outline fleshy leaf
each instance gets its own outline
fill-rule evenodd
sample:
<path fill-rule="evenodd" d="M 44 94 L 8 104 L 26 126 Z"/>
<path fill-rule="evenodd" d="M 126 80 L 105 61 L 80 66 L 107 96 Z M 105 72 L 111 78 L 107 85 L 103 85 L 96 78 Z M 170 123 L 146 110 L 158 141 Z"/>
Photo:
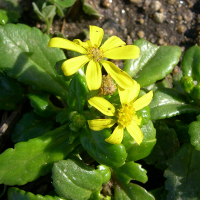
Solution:
<path fill-rule="evenodd" d="M 0 72 L 0 109 L 9 110 L 14 110 L 20 102 L 24 99 L 25 95 L 25 93 L 24 89 L 20 83 L 14 79 L 11 78 L 7 76 Z"/>
<path fill-rule="evenodd" d="M 68 141 L 69 135 L 67 130 L 68 126 L 65 125 L 36 138 L 31 139 L 27 142 L 21 142 L 16 144 L 14 149 L 10 148 L 3 152 L 0 156 L 0 184 L 2 183 L 8 185 L 23 185 L 36 179 L 47 174 L 52 169 L 53 163 L 59 160 L 65 159 L 78 144 L 77 139 L 73 144 L 69 144 Z"/>
<path fill-rule="evenodd" d="M 53 105 L 53 103 L 49 100 L 50 94 L 45 92 L 40 91 L 38 92 L 34 92 L 30 93 L 27 95 L 30 100 L 30 103 L 32 107 L 33 107 L 35 112 L 39 115 L 43 117 L 51 117 L 55 115 L 56 115 L 57 112 L 61 110 L 61 109 Z"/>
<path fill-rule="evenodd" d="M 196 150 L 200 151 L 200 115 L 197 116 L 197 121 L 192 122 L 189 126 L 189 128 L 188 132 L 191 138 L 190 140 L 192 145 L 194 146 Z"/>
<path fill-rule="evenodd" d="M 100 131 L 94 131 L 85 128 L 81 130 L 80 136 L 80 140 L 83 147 L 88 153 L 88 154 L 101 164 L 108 165 L 106 166 L 113 167 L 121 167 L 125 162 L 127 155 L 124 145 L 120 144 L 120 145 L 109 144 L 104 140 L 110 136 L 110 129 L 104 129 Z"/>
<path fill-rule="evenodd" d="M 11 200 L 65 200 L 65 199 L 55 196 L 54 197 L 52 196 L 47 195 L 43 196 L 39 194 L 36 195 L 30 192 L 26 192 L 23 190 L 17 189 L 19 188 L 11 187 L 13 188 L 9 188 L 8 193 L 8 199 Z"/>
<path fill-rule="evenodd" d="M 105 165 L 99 165 L 98 164 L 96 172 L 97 171 L 102 177 L 102 183 L 106 183 L 110 180 L 111 176 L 111 172 L 109 167 Z"/>
<path fill-rule="evenodd" d="M 122 167 L 118 168 L 113 168 L 114 173 L 116 177 L 117 177 L 119 181 L 124 183 L 127 184 L 132 180 L 141 181 L 139 182 L 146 183 L 148 179 L 147 174 L 146 176 L 147 171 L 142 168 L 140 164 L 132 162 L 126 162 Z"/>
<path fill-rule="evenodd" d="M 159 80 L 163 79 L 164 77 L 172 71 L 175 65 L 179 62 L 179 58 L 181 54 L 181 48 L 177 46 L 158 46 L 154 45 L 147 41 L 143 39 L 141 39 L 134 42 L 134 45 L 138 46 L 140 49 L 140 57 L 137 59 L 127 60 L 125 61 L 124 70 L 125 71 L 139 83 L 141 87 L 147 86 L 152 84 Z"/>
<path fill-rule="evenodd" d="M 71 110 L 75 110 L 81 113 L 83 110 L 88 92 L 88 90 L 86 82 L 85 75 L 81 75 L 80 73 L 77 73 L 77 75 L 73 77 L 73 78 L 70 83 L 69 90 L 69 95 L 67 101 L 69 106 Z"/>
<path fill-rule="evenodd" d="M 185 113 L 200 113 L 200 108 L 196 106 L 192 105 L 189 104 L 186 99 L 187 99 L 185 95 L 177 90 L 173 89 L 165 88 L 161 89 L 159 89 L 155 91 L 153 98 L 153 99 L 149 105 L 151 113 L 151 119 L 153 120 L 169 118 L 173 116 L 179 115 Z"/>
<path fill-rule="evenodd" d="M 67 199 L 78 200 L 88 199 L 91 196 L 92 192 L 96 191 L 101 190 L 102 180 L 102 178 L 100 174 L 95 170 L 91 167 L 86 165 L 83 161 L 77 160 L 68 159 L 66 160 L 62 160 L 54 164 L 54 165 L 52 169 L 52 174 L 53 184 L 55 188 L 55 191 L 62 197 Z"/>
<path fill-rule="evenodd" d="M 176 152 L 171 160 L 169 160 L 168 166 L 169 166 L 167 170 L 165 171 L 164 175 L 167 179 L 165 183 L 165 188 L 168 192 L 166 200 L 167 199 L 185 199 L 189 200 L 200 199 L 200 195 L 199 191 L 200 185 L 200 152 L 194 149 L 194 147 L 189 143 L 184 143 L 177 153 Z"/>
<path fill-rule="evenodd" d="M 16 79 L 21 82 L 31 85 L 34 89 L 47 91 L 53 94 L 61 97 L 65 99 L 67 95 L 68 91 L 68 85 L 62 78 L 62 76 L 58 75 L 54 67 L 55 63 L 59 60 L 65 59 L 66 58 L 64 54 L 60 49 L 56 48 L 47 48 L 49 37 L 36 28 L 31 28 L 25 25 L 21 24 L 13 25 L 15 24 L 7 24 L 0 27 L 0 55 L 5 59 L 0 59 L 0 69 L 4 70 L 7 74 L 9 76 Z"/>
<path fill-rule="evenodd" d="M 159 169 L 164 171 L 167 167 L 166 163 L 169 158 L 178 150 L 180 146 L 176 133 L 173 128 L 169 128 L 163 123 L 159 123 L 155 125 L 156 130 L 156 134 L 157 142 L 153 149 L 151 153 L 148 157 L 144 158 L 144 160 L 147 164 L 154 165 Z"/>
<path fill-rule="evenodd" d="M 138 199 L 145 200 L 155 200 L 155 198 L 143 188 L 136 184 L 130 183 L 128 184 L 122 184 L 118 185 L 115 187 L 114 198 L 118 200 L 140 200 Z"/>
<path fill-rule="evenodd" d="M 74 4 L 76 0 L 55 0 L 53 1 L 61 7 L 65 8 L 70 7 Z"/>
<path fill-rule="evenodd" d="M 149 120 L 148 124 L 144 125 L 143 125 L 141 129 L 144 136 L 142 143 L 139 146 L 125 129 L 124 133 L 124 137 L 122 143 L 125 147 L 128 155 L 126 161 L 128 161 L 126 162 L 139 160 L 148 156 L 151 152 L 156 142 L 156 131 L 151 120 Z"/>
<path fill-rule="evenodd" d="M 193 78 L 195 80 L 199 82 L 200 80 L 200 47 L 198 45 L 194 45 L 194 46 L 190 48 L 184 53 L 181 65 L 182 65 L 182 69 L 184 77 L 185 76 L 189 76 Z"/>
<path fill-rule="evenodd" d="M 31 111 L 32 112 L 27 113 L 23 115 L 21 120 L 17 123 L 13 130 L 11 135 L 12 139 L 13 142 L 16 143 L 24 141 L 28 141 L 30 139 L 38 137 L 51 130 L 55 122 L 51 119 L 47 119 L 40 116 Z"/>

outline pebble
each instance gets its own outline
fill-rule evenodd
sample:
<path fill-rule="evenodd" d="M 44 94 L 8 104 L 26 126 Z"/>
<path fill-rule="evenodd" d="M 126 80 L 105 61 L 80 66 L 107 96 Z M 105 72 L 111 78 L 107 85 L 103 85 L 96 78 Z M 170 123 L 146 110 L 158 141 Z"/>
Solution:
<path fill-rule="evenodd" d="M 132 45 L 133 43 L 133 41 L 129 35 L 127 35 L 126 44 L 128 45 Z"/>
<path fill-rule="evenodd" d="M 155 12 L 153 16 L 154 23 L 155 22 L 159 24 L 163 23 L 165 18 L 163 13 L 161 13 Z"/>
<path fill-rule="evenodd" d="M 138 22 L 141 24 L 144 24 L 144 20 L 145 19 L 141 18 L 139 20 L 138 18 Z"/>
<path fill-rule="evenodd" d="M 180 15 L 178 15 L 177 18 L 180 22 L 182 20 L 182 16 Z"/>
<path fill-rule="evenodd" d="M 140 4 L 141 2 L 141 0 L 130 0 L 130 2 L 136 4 Z"/>
<path fill-rule="evenodd" d="M 185 21 L 186 20 L 188 22 L 190 22 L 193 18 L 193 14 L 189 9 L 188 11 L 183 13 L 183 17 Z"/>
<path fill-rule="evenodd" d="M 174 3 L 175 5 L 176 0 L 169 0 L 168 3 L 169 4 L 173 5 Z"/>
<path fill-rule="evenodd" d="M 158 45 L 163 45 L 165 42 L 163 38 L 161 38 L 157 41 Z"/>
<path fill-rule="evenodd" d="M 140 38 L 144 38 L 145 34 L 144 31 L 141 30 L 137 32 L 137 36 Z"/>
<path fill-rule="evenodd" d="M 187 0 L 188 6 L 190 8 L 192 8 L 194 6 L 194 2 L 190 0 Z"/>
<path fill-rule="evenodd" d="M 181 34 L 185 32 L 187 28 L 185 27 L 187 26 L 180 24 L 182 25 L 178 25 L 177 30 L 178 33 Z"/>
<path fill-rule="evenodd" d="M 197 35 L 200 35 L 200 26 L 197 26 L 196 31 Z"/>
<path fill-rule="evenodd" d="M 161 8 L 162 4 L 158 1 L 153 1 L 150 5 L 150 9 L 153 14 L 154 12 L 159 10 Z"/>
<path fill-rule="evenodd" d="M 110 0 L 102 0 L 102 4 L 101 2 L 102 7 L 107 8 L 108 8 L 112 5 L 111 4 Z"/>

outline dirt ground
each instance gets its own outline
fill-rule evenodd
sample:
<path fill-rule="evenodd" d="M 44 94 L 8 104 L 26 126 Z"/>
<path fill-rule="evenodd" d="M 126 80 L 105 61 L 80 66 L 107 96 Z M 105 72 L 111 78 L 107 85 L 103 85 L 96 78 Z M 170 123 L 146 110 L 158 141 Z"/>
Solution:
<path fill-rule="evenodd" d="M 154 44 L 159 45 L 177 45 L 181 46 L 183 50 L 188 48 L 196 43 L 200 45 L 200 1 L 194 0 L 161 0 L 157 1 L 153 0 L 88 0 L 87 3 L 97 10 L 102 17 L 97 18 L 87 15 L 83 12 L 79 1 L 75 4 L 69 12 L 66 18 L 66 23 L 59 19 L 55 21 L 52 31 L 54 33 L 62 30 L 65 36 L 71 39 L 76 38 L 84 29 L 88 30 L 88 25 L 96 25 L 102 27 L 107 34 L 116 35 L 123 39 L 126 43 L 131 44 L 136 40 L 140 38 L 144 38 Z"/>
<path fill-rule="evenodd" d="M 159 45 L 178 45 L 184 50 L 193 45 L 196 44 L 200 45 L 200 1 L 196 0 L 161 0 L 157 1 L 155 0 L 85 0 L 90 6 L 99 12 L 100 18 L 83 13 L 81 0 L 77 0 L 75 4 L 68 11 L 65 19 L 55 18 L 51 31 L 55 36 L 58 32 L 62 32 L 67 38 L 72 39 L 79 37 L 79 39 L 83 30 L 88 30 L 89 25 L 95 25 L 103 28 L 105 32 L 111 35 L 116 35 L 122 39 L 128 44 L 132 44 L 136 40 L 140 38 L 144 38 L 154 44 Z M 22 1 L 23 6 L 26 6 L 27 15 L 24 15 L 21 21 L 26 21 L 33 26 L 43 29 L 45 25 L 39 21 L 31 18 L 29 10 L 32 6 L 31 1 Z"/>

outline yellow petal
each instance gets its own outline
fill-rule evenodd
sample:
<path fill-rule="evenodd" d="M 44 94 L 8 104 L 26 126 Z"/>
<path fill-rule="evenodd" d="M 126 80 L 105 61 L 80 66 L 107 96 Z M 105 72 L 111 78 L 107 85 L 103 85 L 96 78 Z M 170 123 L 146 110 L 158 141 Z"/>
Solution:
<path fill-rule="evenodd" d="M 79 45 L 69 40 L 62 38 L 57 37 L 53 38 L 49 41 L 48 46 L 49 47 L 56 47 L 65 49 L 70 50 L 81 53 L 81 54 L 85 54 L 87 53 L 85 49 Z"/>
<path fill-rule="evenodd" d="M 83 42 L 79 39 L 74 39 L 73 42 L 81 46 L 85 49 L 88 49 L 89 45 L 88 46 L 88 42 Z"/>
<path fill-rule="evenodd" d="M 137 82 L 133 80 L 134 84 L 132 88 L 124 89 L 119 86 L 118 87 L 118 91 L 120 98 L 121 105 L 122 104 L 127 104 L 133 101 L 135 101 L 138 95 L 140 90 L 140 86 Z"/>
<path fill-rule="evenodd" d="M 92 46 L 97 48 L 98 47 L 100 46 L 104 33 L 103 29 L 96 26 L 90 26 L 90 31 L 89 35 L 90 33 L 90 38 L 91 44 Z"/>
<path fill-rule="evenodd" d="M 91 130 L 98 131 L 99 131 L 105 128 L 109 128 L 113 126 L 116 122 L 116 120 L 112 119 L 97 119 L 93 120 L 88 120 L 88 124 Z"/>
<path fill-rule="evenodd" d="M 124 130 L 122 126 L 117 126 L 109 138 L 106 138 L 105 141 L 112 144 L 121 144 L 123 138 Z"/>
<path fill-rule="evenodd" d="M 112 75 L 111 76 L 117 83 L 120 87 L 124 88 L 124 89 L 133 87 L 134 83 L 133 79 L 125 72 L 119 68 L 111 62 L 104 60 L 101 61 L 101 62 L 108 74 Z"/>
<path fill-rule="evenodd" d="M 89 59 L 86 55 L 82 55 L 82 56 L 75 57 L 67 60 L 63 62 L 62 67 L 61 67 L 65 76 L 70 76 L 77 72 L 79 69 L 89 61 Z"/>
<path fill-rule="evenodd" d="M 91 105 L 104 114 L 108 116 L 114 116 L 115 114 L 115 107 L 108 101 L 102 97 L 95 97 L 97 96 L 90 98 L 88 101 L 90 105 Z"/>
<path fill-rule="evenodd" d="M 138 125 L 134 122 L 132 121 L 130 125 L 126 127 L 126 128 L 129 133 L 138 144 L 142 144 L 141 143 L 143 139 L 143 134 L 141 130 Z"/>
<path fill-rule="evenodd" d="M 91 90 L 96 90 L 100 88 L 102 80 L 102 75 L 101 68 L 98 62 L 93 62 L 95 61 L 91 60 L 88 65 L 86 71 L 86 79 L 87 85 L 90 91 Z"/>
<path fill-rule="evenodd" d="M 111 49 L 122 46 L 126 45 L 127 44 L 118 37 L 116 36 L 111 36 L 110 38 L 106 40 L 102 46 L 99 48 L 104 51 L 104 52 L 110 49 Z"/>
<path fill-rule="evenodd" d="M 135 109 L 135 111 L 137 111 L 143 108 L 148 105 L 149 105 L 149 104 L 151 101 L 153 97 L 153 91 L 151 91 L 149 92 L 138 99 L 133 103 L 133 105 Z"/>
<path fill-rule="evenodd" d="M 126 45 L 126 46 L 115 48 L 109 50 L 104 53 L 104 57 L 111 59 L 115 59 L 119 60 L 124 59 L 135 59 L 139 57 L 140 53 L 140 48 L 134 45 Z"/>

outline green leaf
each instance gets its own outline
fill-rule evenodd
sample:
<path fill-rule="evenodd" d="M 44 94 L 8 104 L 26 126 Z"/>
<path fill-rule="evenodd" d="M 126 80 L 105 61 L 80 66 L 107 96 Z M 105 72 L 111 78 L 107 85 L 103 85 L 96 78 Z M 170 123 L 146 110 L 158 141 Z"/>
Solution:
<path fill-rule="evenodd" d="M 143 125 L 141 129 L 143 133 L 144 137 L 142 143 L 139 145 L 137 144 L 127 131 L 126 128 L 124 132 L 124 137 L 122 143 L 125 147 L 128 155 L 126 161 L 128 161 L 126 162 L 139 160 L 148 156 L 151 152 L 156 142 L 156 130 L 154 129 L 152 121 L 149 121 L 147 125 Z"/>
<path fill-rule="evenodd" d="M 45 6 L 42 10 L 42 13 L 45 18 L 46 19 L 53 18 L 56 14 L 56 6 L 54 5 L 47 5 L 49 6 Z"/>
<path fill-rule="evenodd" d="M 100 131 L 94 131 L 84 128 L 86 129 L 79 130 L 81 131 L 80 136 L 80 140 L 83 147 L 88 153 L 88 154 L 101 164 L 108 165 L 106 166 L 113 167 L 121 167 L 125 162 L 127 155 L 125 148 L 122 144 L 118 145 L 116 145 L 105 142 L 105 139 L 109 137 L 111 133 L 109 129 L 104 129 Z"/>
<path fill-rule="evenodd" d="M 16 79 L 21 82 L 31 85 L 35 89 L 40 90 L 47 91 L 53 94 L 61 97 L 65 99 L 68 93 L 68 84 L 59 76 L 54 68 L 55 63 L 59 60 L 66 58 L 64 54 L 60 49 L 56 48 L 47 48 L 49 37 L 36 28 L 31 28 L 25 25 L 21 24 L 13 25 L 15 24 L 6 24 L 0 28 L 0 54 L 4 59 L 0 59 L 0 69 L 4 70 L 7 74 L 9 76 Z"/>
<path fill-rule="evenodd" d="M 163 123 L 157 123 L 155 126 L 156 130 L 156 134 L 157 142 L 153 149 L 151 153 L 148 157 L 144 158 L 144 160 L 147 164 L 154 165 L 159 169 L 164 171 L 167 167 L 166 163 L 169 158 L 178 150 L 180 146 L 176 133 L 173 128 L 169 128 Z"/>
<path fill-rule="evenodd" d="M 86 82 L 85 75 L 81 74 L 78 72 L 76 76 L 74 76 L 70 83 L 69 90 L 69 95 L 67 101 L 68 104 L 71 110 L 74 110 L 79 112 L 82 113 L 86 100 L 87 94 L 88 94 L 88 90 Z"/>
<path fill-rule="evenodd" d="M 53 1 L 61 7 L 65 8 L 70 7 L 74 4 L 76 0 L 55 0 Z"/>
<path fill-rule="evenodd" d="M 27 95 L 30 100 L 30 103 L 32 107 L 33 107 L 35 112 L 39 115 L 43 117 L 50 117 L 56 115 L 57 112 L 61 110 L 61 109 L 53 105 L 53 103 L 49 100 L 50 94 L 45 92 L 39 91 L 38 92 L 34 91 L 35 92 L 30 93 Z"/>
<path fill-rule="evenodd" d="M 102 178 L 100 174 L 95 170 L 91 167 L 86 165 L 83 161 L 78 160 L 66 159 L 68 160 L 63 160 L 58 162 L 54 164 L 52 171 L 52 175 L 53 183 L 56 192 L 62 197 L 67 199 L 78 200 L 87 199 L 91 196 L 92 192 L 96 191 L 101 190 L 102 180 Z"/>
<path fill-rule="evenodd" d="M 172 199 L 185 199 L 189 200 L 200 199 L 200 195 L 199 191 L 200 185 L 200 152 L 195 150 L 193 146 L 189 143 L 184 143 L 186 144 L 183 144 L 179 151 L 175 153 L 175 154 L 168 164 L 169 166 L 167 170 L 165 171 L 164 175 L 167 179 L 165 183 L 165 189 L 168 190 L 167 199 L 171 200 Z"/>
<path fill-rule="evenodd" d="M 98 164 L 96 172 L 97 171 L 102 177 L 102 183 L 106 183 L 110 180 L 111 176 L 111 172 L 109 167 L 105 165 L 99 165 Z"/>
<path fill-rule="evenodd" d="M 37 14 L 38 18 L 42 20 L 43 21 L 45 21 L 45 17 L 41 11 L 39 9 L 36 3 L 32 2 L 33 8 L 35 13 Z"/>
<path fill-rule="evenodd" d="M 8 199 L 11 200 L 65 200 L 65 199 L 58 197 L 54 196 L 54 197 L 47 195 L 43 196 L 39 194 L 36 195 L 30 192 L 26 192 L 23 190 L 17 189 L 19 188 L 11 187 L 13 188 L 9 188 L 8 193 Z"/>
<path fill-rule="evenodd" d="M 68 122 L 69 120 L 70 109 L 69 108 L 65 108 L 63 109 L 56 114 L 56 122 L 61 123 L 59 124 L 64 124 Z"/>
<path fill-rule="evenodd" d="M 181 68 L 183 72 L 184 77 L 185 76 L 189 76 L 193 78 L 194 80 L 199 81 L 200 81 L 200 47 L 198 45 L 194 45 L 194 46 L 190 48 L 184 53 L 181 65 L 183 66 Z"/>
<path fill-rule="evenodd" d="M 126 162 L 122 167 L 118 168 L 113 168 L 114 173 L 118 180 L 123 183 L 127 184 L 132 180 L 141 181 L 139 182 L 146 183 L 148 179 L 147 174 L 146 176 L 147 171 L 142 168 L 140 164 L 134 163 L 133 161 L 131 162 Z"/>
<path fill-rule="evenodd" d="M 24 89 L 21 84 L 17 81 L 7 76 L 0 72 L 0 109 L 9 110 L 14 110 L 17 106 L 23 100 L 25 96 L 25 92 Z"/>
<path fill-rule="evenodd" d="M 200 113 L 200 108 L 196 106 L 192 105 L 189 104 L 186 99 L 187 99 L 186 96 L 177 90 L 173 89 L 165 88 L 161 89 L 159 89 L 155 91 L 153 98 L 153 99 L 149 105 L 151 113 L 151 119 L 154 120 L 169 118 L 173 116 L 179 115 L 185 113 Z"/>
<path fill-rule="evenodd" d="M 47 133 L 37 138 L 31 139 L 27 142 L 21 142 L 16 144 L 14 149 L 10 148 L 3 152 L 0 156 L 0 184 L 2 183 L 8 185 L 23 185 L 36 179 L 47 174 L 51 169 L 55 161 L 61 160 L 67 157 L 71 152 L 78 144 L 77 139 L 73 144 L 69 144 L 68 141 L 69 135 L 67 130 L 68 126 L 65 125 L 61 127 Z"/>
<path fill-rule="evenodd" d="M 155 200 L 155 198 L 143 188 L 136 184 L 131 183 L 127 184 L 121 184 L 116 186 L 115 188 L 114 195 L 114 199 L 119 200 L 151 200 Z"/>
<path fill-rule="evenodd" d="M 189 126 L 189 125 L 185 123 L 180 120 L 176 120 L 175 123 L 175 130 L 178 137 L 179 142 L 182 143 L 190 142 L 190 135 L 188 134 Z"/>
<path fill-rule="evenodd" d="M 8 17 L 5 10 L 0 9 L 0 25 L 5 25 L 8 21 Z"/>
<path fill-rule="evenodd" d="M 157 81 L 162 79 L 173 70 L 173 67 L 179 62 L 179 58 L 181 54 L 181 48 L 177 46 L 158 46 L 154 45 L 147 41 L 143 39 L 142 39 L 135 41 L 134 45 L 138 46 L 140 49 L 140 57 L 137 59 L 127 60 L 125 61 L 124 70 L 125 71 L 138 82 L 141 86 L 142 87 L 150 85 L 156 82 Z"/>
<path fill-rule="evenodd" d="M 24 141 L 28 141 L 30 139 L 38 137 L 49 131 L 53 128 L 55 122 L 51 119 L 47 119 L 40 116 L 31 111 L 32 112 L 27 113 L 23 115 L 21 120 L 17 123 L 13 130 L 11 135 L 12 139 L 13 142 L 16 143 Z"/>
<path fill-rule="evenodd" d="M 97 10 L 87 3 L 86 2 L 85 0 L 82 0 L 83 4 L 83 11 L 87 14 L 92 15 L 97 17 L 101 17 L 102 16 Z"/>
<path fill-rule="evenodd" d="M 190 140 L 192 145 L 194 146 L 196 150 L 200 151 L 200 131 L 199 133 L 200 127 L 200 115 L 197 116 L 197 121 L 192 122 L 189 126 L 189 128 L 188 132 L 191 138 Z"/>

